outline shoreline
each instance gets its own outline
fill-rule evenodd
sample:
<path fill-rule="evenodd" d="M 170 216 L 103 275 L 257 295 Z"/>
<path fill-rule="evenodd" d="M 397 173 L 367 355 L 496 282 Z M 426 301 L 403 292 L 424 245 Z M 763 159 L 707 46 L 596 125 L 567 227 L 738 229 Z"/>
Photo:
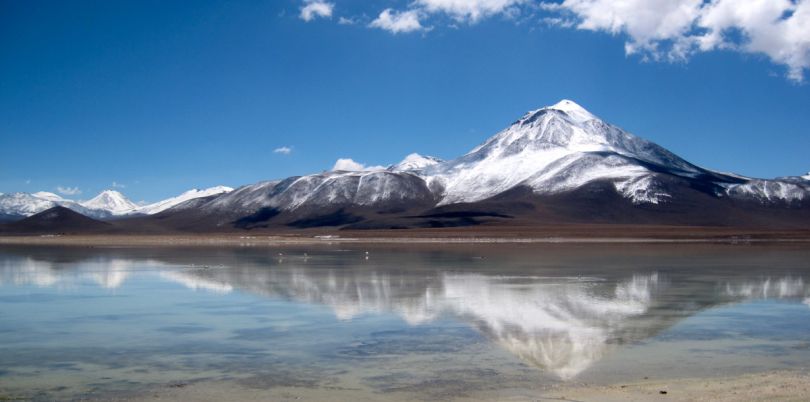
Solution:
<path fill-rule="evenodd" d="M 477 402 L 481 401 L 506 400 L 517 402 L 532 401 L 614 402 L 663 400 L 674 401 L 752 402 L 757 401 L 806 401 L 810 391 L 810 373 L 805 369 L 779 370 L 724 376 L 701 378 L 661 378 L 603 384 L 591 383 L 564 383 L 522 387 L 508 387 L 501 389 L 485 389 L 453 395 L 446 394 L 442 400 Z M 228 380 L 194 380 L 151 385 L 136 390 L 82 393 L 66 397 L 70 399 L 93 401 L 182 401 L 191 400 L 203 402 L 228 400 L 249 402 L 270 400 L 279 401 L 323 401 L 340 400 L 400 402 L 414 400 L 429 400 L 430 396 L 413 390 L 382 393 L 356 387 L 328 386 L 315 387 L 287 384 L 254 385 L 244 377 Z M 0 389 L 0 400 L 32 400 L 24 391 L 18 390 Z"/>
<path fill-rule="evenodd" d="M 31 236 L 0 236 L 0 245 L 42 245 L 83 246 L 257 246 L 353 244 L 545 244 L 685 244 L 765 244 L 769 243 L 790 244 L 803 244 L 810 243 L 810 237 L 802 237 L 786 236 L 782 237 L 718 236 L 671 237 L 651 236 L 629 236 L 625 237 L 585 236 L 510 237 L 502 236 L 385 236 L 297 235 L 232 235 L 212 234 L 210 235 L 59 235 Z"/>
<path fill-rule="evenodd" d="M 582 383 L 540 385 L 539 387 L 491 389 L 445 396 L 442 400 L 477 401 L 505 400 L 514 401 L 550 401 L 607 402 L 660 400 L 679 401 L 708 401 L 725 402 L 778 400 L 783 401 L 804 401 L 810 393 L 810 373 L 805 370 L 775 370 L 763 372 L 705 378 L 647 379 L 606 384 Z M 252 402 L 269 400 L 288 401 L 309 400 L 313 401 L 326 400 L 387 401 L 393 402 L 430 399 L 416 391 L 379 393 L 357 388 L 333 387 L 309 387 L 281 384 L 268 387 L 255 387 L 243 385 L 239 380 L 205 380 L 154 386 L 138 391 L 115 395 L 114 399 L 124 401 L 144 401 L 163 400 L 174 401 L 193 400 L 202 402 L 227 400 Z M 95 399 L 92 395 L 86 400 L 107 400 L 106 396 L 99 395 Z"/>

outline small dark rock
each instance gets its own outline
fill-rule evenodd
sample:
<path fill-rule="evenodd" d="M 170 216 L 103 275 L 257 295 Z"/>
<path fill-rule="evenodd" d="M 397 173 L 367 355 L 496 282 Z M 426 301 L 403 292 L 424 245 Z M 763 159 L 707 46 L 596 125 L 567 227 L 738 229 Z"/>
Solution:
<path fill-rule="evenodd" d="M 662 390 L 658 392 L 663 395 L 667 394 L 667 392 L 668 391 Z"/>

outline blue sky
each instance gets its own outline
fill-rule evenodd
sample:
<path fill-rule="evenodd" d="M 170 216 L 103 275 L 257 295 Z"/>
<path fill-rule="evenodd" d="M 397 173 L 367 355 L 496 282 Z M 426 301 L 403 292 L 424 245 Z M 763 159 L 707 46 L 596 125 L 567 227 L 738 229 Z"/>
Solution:
<path fill-rule="evenodd" d="M 759 177 L 805 174 L 810 168 L 810 86 L 806 81 L 810 45 L 789 25 L 783 30 L 702 10 L 686 29 L 652 24 L 648 13 L 641 21 L 628 10 L 613 10 L 611 21 L 600 21 L 604 0 L 571 0 L 556 4 L 520 0 L 312 1 L 276 0 L 241 2 L 173 1 L 0 1 L 0 192 L 64 190 L 83 200 L 114 184 L 133 200 L 155 201 L 191 189 L 223 184 L 233 186 L 330 169 L 339 157 L 371 165 L 393 164 L 412 151 L 449 159 L 463 154 L 528 111 L 568 97 L 605 120 L 651 140 L 702 166 Z M 778 22 L 807 16 L 808 1 L 787 2 Z M 716 25 L 726 36 L 719 41 L 709 34 Z M 789 58 L 778 47 L 798 52 Z M 288 154 L 273 151 L 288 146 Z"/>

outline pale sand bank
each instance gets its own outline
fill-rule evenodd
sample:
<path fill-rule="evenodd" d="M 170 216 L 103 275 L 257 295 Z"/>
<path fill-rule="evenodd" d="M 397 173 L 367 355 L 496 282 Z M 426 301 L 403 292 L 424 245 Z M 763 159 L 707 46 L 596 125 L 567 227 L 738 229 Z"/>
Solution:
<path fill-rule="evenodd" d="M 781 371 L 758 374 L 753 374 L 730 377 L 703 379 L 688 379 L 664 381 L 660 380 L 600 386 L 565 387 L 546 393 L 536 400 L 565 400 L 610 402 L 617 401 L 731 401 L 739 402 L 748 401 L 810 401 L 810 373 L 802 372 Z"/>

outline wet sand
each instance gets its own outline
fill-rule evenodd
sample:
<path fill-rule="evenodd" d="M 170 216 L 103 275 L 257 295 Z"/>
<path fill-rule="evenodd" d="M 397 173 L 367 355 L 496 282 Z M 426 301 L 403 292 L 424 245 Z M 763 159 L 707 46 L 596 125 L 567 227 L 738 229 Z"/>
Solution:
<path fill-rule="evenodd" d="M 458 395 L 446 395 L 440 400 L 477 401 L 645 401 L 805 401 L 810 397 L 810 373 L 802 371 L 775 371 L 764 373 L 728 377 L 666 380 L 652 379 L 607 385 L 567 384 L 535 389 L 504 389 L 492 391 L 480 391 Z M 285 386 L 275 386 L 271 388 L 247 387 L 237 381 L 212 381 L 186 384 L 175 384 L 150 390 L 139 395 L 119 396 L 114 399 L 125 401 L 224 401 L 387 401 L 434 400 L 435 395 L 429 397 L 416 392 L 369 393 L 365 390 L 337 387 L 312 388 Z"/>

